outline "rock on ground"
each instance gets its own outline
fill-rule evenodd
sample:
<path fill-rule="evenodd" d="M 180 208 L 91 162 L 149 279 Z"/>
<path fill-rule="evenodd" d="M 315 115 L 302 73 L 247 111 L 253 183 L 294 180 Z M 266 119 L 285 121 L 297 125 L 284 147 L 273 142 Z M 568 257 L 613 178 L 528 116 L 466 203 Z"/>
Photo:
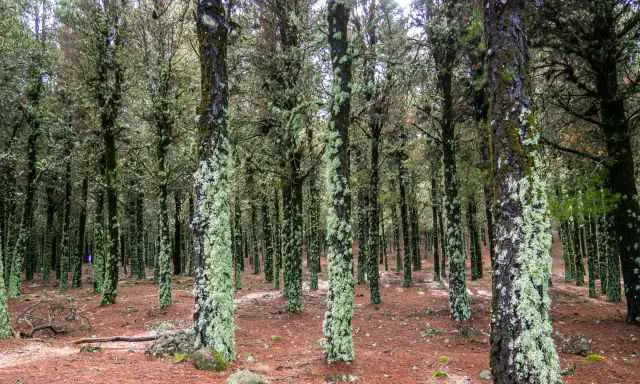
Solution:
<path fill-rule="evenodd" d="M 248 370 L 242 370 L 234 373 L 227 379 L 226 384 L 268 384 L 264 377 Z"/>
<path fill-rule="evenodd" d="M 194 366 L 199 370 L 210 371 L 221 371 L 227 368 L 227 363 L 220 356 L 216 356 L 210 349 L 206 348 L 200 348 L 191 354 L 191 358 Z"/>

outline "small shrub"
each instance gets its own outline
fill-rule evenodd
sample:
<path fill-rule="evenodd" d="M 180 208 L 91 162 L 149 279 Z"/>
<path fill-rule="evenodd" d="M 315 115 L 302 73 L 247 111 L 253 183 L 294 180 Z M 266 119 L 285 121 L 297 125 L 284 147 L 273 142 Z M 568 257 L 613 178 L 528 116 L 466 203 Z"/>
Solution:
<path fill-rule="evenodd" d="M 433 337 L 443 333 L 443 330 L 431 327 L 429 324 L 421 333 L 423 337 Z"/>
<path fill-rule="evenodd" d="M 436 360 L 441 364 L 448 364 L 450 360 L 448 356 L 441 356 Z"/>
<path fill-rule="evenodd" d="M 448 377 L 448 373 L 446 371 L 438 370 L 436 371 L 434 371 L 432 375 L 433 378 L 446 378 Z"/>

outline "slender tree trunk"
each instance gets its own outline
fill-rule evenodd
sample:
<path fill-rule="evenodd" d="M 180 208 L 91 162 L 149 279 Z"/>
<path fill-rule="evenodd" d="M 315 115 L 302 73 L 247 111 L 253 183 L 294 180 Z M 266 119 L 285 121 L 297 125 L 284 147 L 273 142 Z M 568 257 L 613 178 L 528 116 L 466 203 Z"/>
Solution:
<path fill-rule="evenodd" d="M 449 295 L 451 318 L 458 321 L 470 319 L 471 315 L 471 309 L 466 291 L 465 251 L 464 247 L 460 205 L 458 187 L 458 180 L 456 162 L 456 148 L 455 127 L 453 109 L 453 96 L 451 90 L 451 66 L 449 70 L 445 69 L 439 73 L 439 86 L 443 96 L 443 106 L 442 139 L 445 188 L 445 212 L 447 216 L 447 240 L 446 245 L 449 269 Z"/>
<path fill-rule="evenodd" d="M 72 193 L 71 176 L 71 165 L 70 161 L 67 161 L 64 178 L 65 180 L 64 208 L 63 231 L 63 240 L 60 267 L 60 273 L 59 288 L 62 292 L 68 288 L 68 275 L 71 265 L 71 256 L 73 252 L 71 248 L 70 220 L 71 214 L 71 197 Z M 69 148 L 65 151 L 67 155 L 71 153 Z"/>
<path fill-rule="evenodd" d="M 85 238 L 87 215 L 88 193 L 88 178 L 85 176 L 82 183 L 82 203 L 79 221 L 78 238 L 78 243 L 76 255 L 76 259 L 74 261 L 73 275 L 72 284 L 73 288 L 79 288 L 81 285 L 82 272 L 83 260 L 86 248 L 86 242 Z"/>
<path fill-rule="evenodd" d="M 437 186 L 437 170 L 433 168 L 431 181 L 432 193 L 431 192 L 432 200 L 433 229 L 433 269 L 434 267 L 433 277 L 434 281 L 441 281 L 440 260 L 440 226 L 441 224 L 439 219 L 441 215 L 439 205 L 439 194 Z"/>
<path fill-rule="evenodd" d="M 269 208 L 268 199 L 264 198 L 262 205 L 262 212 L 261 210 L 262 217 L 264 244 L 264 264 L 265 282 L 273 282 L 273 248 L 271 228 L 271 218 L 269 214 Z"/>
<path fill-rule="evenodd" d="M 181 214 L 182 200 L 181 193 L 178 189 L 174 193 L 174 204 L 175 208 L 174 213 L 174 232 L 173 255 L 173 259 L 174 275 L 179 275 L 183 273 L 182 264 L 183 259 L 182 250 L 182 225 Z"/>
<path fill-rule="evenodd" d="M 13 334 L 11 323 L 11 318 L 8 309 L 7 303 L 7 299 L 5 287 L 3 270 L 4 270 L 2 250 L 2 247 L 0 247 L 0 340 L 4 340 L 10 338 Z M 3 240 L 0 235 L 0 245 Z"/>
<path fill-rule="evenodd" d="M 120 33 L 122 5 L 118 2 L 107 2 L 104 11 L 105 25 L 101 32 L 101 57 L 98 63 L 97 74 L 99 85 L 97 92 L 98 105 L 100 109 L 100 120 L 104 150 L 104 160 L 105 192 L 107 211 L 108 234 L 106 252 L 104 256 L 104 277 L 101 288 L 103 305 L 116 303 L 118 274 L 119 236 L 117 184 L 117 174 L 116 121 L 119 114 L 122 100 L 123 69 L 117 58 L 123 42 Z"/>
<path fill-rule="evenodd" d="M 280 210 L 280 196 L 279 191 L 276 186 L 274 189 L 274 250 L 275 248 L 274 257 L 274 288 L 279 290 L 280 286 L 281 273 L 282 265 L 282 230 Z"/>
<path fill-rule="evenodd" d="M 380 120 L 380 115 L 382 111 L 379 109 L 372 112 L 370 127 L 371 133 L 371 164 L 369 188 L 370 217 L 369 222 L 369 243 L 368 276 L 370 292 L 370 300 L 372 304 L 379 304 L 381 300 L 379 286 L 379 260 L 380 238 L 379 234 L 380 220 L 380 208 L 378 199 L 379 191 L 379 150 L 382 127 Z"/>
<path fill-rule="evenodd" d="M 412 280 L 412 262 L 411 257 L 412 253 L 411 249 L 409 219 L 408 215 L 407 188 L 407 177 L 404 166 L 404 160 L 405 154 L 404 150 L 406 143 L 406 137 L 404 133 L 402 133 L 402 148 L 396 155 L 396 159 L 398 170 L 398 183 L 400 195 L 400 213 L 402 233 L 403 245 L 403 286 L 407 287 L 411 286 Z"/>
<path fill-rule="evenodd" d="M 468 228 L 470 240 L 471 266 L 472 280 L 481 279 L 483 276 L 483 270 L 482 255 L 479 235 L 476 220 L 476 203 L 472 196 L 470 196 L 468 204 Z"/>
<path fill-rule="evenodd" d="M 144 237 L 145 228 L 144 223 L 144 195 L 141 191 L 136 194 L 136 202 L 135 206 L 136 216 L 136 250 L 135 263 L 136 267 L 134 271 L 136 275 L 137 279 L 144 279 L 146 276 L 145 256 Z"/>
<path fill-rule="evenodd" d="M 327 139 L 327 163 L 329 179 L 328 184 L 331 204 L 328 211 L 328 224 L 327 228 L 329 271 L 329 290 L 327 294 L 327 308 L 323 325 L 325 357 L 328 362 L 352 361 L 354 357 L 352 335 L 353 290 L 351 233 L 350 224 L 349 159 L 350 82 L 351 78 L 351 60 L 348 47 L 348 25 L 350 9 L 345 1 L 328 0 L 328 30 L 330 53 L 332 65 L 334 97 Z"/>

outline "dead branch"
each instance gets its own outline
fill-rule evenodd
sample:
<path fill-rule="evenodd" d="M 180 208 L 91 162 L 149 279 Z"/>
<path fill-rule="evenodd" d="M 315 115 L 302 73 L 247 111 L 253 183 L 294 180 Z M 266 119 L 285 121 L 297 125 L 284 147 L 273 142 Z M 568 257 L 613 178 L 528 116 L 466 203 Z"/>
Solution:
<path fill-rule="evenodd" d="M 109 342 L 141 342 L 157 340 L 161 335 L 152 335 L 150 336 L 140 336 L 136 337 L 118 336 L 98 338 L 85 338 L 72 341 L 72 344 L 84 344 L 88 343 Z"/>

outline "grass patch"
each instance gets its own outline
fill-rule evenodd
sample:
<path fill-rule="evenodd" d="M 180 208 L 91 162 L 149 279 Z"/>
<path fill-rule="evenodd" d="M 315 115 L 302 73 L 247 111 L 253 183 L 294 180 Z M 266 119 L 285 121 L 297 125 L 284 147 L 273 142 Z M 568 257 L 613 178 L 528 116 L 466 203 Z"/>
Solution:
<path fill-rule="evenodd" d="M 451 359 L 447 356 L 441 356 L 436 360 L 441 364 L 448 364 L 450 360 Z"/>

